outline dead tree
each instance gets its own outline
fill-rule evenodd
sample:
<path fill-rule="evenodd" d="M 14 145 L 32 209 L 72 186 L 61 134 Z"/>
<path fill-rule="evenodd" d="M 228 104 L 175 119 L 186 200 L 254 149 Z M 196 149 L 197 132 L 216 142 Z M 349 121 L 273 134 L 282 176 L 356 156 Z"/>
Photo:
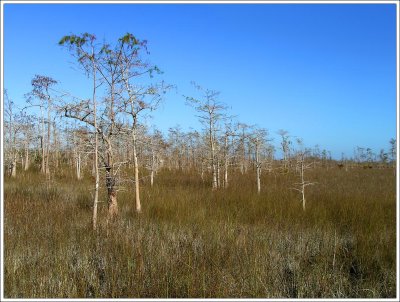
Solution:
<path fill-rule="evenodd" d="M 162 161 L 161 151 L 166 145 L 163 138 L 162 134 L 159 130 L 155 130 L 153 134 L 149 134 L 148 138 L 148 142 L 147 145 L 149 146 L 150 152 L 150 160 L 148 166 L 149 171 L 150 169 L 150 183 L 152 187 L 154 183 L 154 178 L 160 168 Z"/>
<path fill-rule="evenodd" d="M 192 130 L 187 133 L 186 137 L 187 143 L 187 158 L 188 168 L 197 170 L 198 168 L 197 156 L 198 154 L 198 147 L 200 139 L 200 135 L 198 131 L 194 130 L 195 131 Z"/>
<path fill-rule="evenodd" d="M 58 171 L 61 167 L 60 168 L 61 151 L 62 139 L 62 135 L 63 135 L 61 131 L 62 128 L 60 123 L 61 121 L 62 116 L 58 115 L 55 115 L 52 122 L 52 126 L 53 132 L 52 137 L 53 135 L 52 148 L 53 152 L 52 153 L 52 157 L 55 169 L 56 170 Z"/>
<path fill-rule="evenodd" d="M 394 175 L 396 175 L 396 164 L 397 160 L 396 156 L 397 156 L 396 150 L 397 150 L 396 140 L 397 139 L 394 138 L 390 139 L 390 150 L 389 150 L 392 166 L 394 171 Z"/>
<path fill-rule="evenodd" d="M 234 152 L 234 146 L 238 135 L 232 123 L 225 123 L 225 130 L 223 138 L 223 157 L 224 173 L 223 186 L 224 188 L 228 188 L 229 184 L 229 180 L 228 175 L 230 166 L 233 165 L 232 160 L 235 157 Z"/>
<path fill-rule="evenodd" d="M 309 170 L 312 167 L 313 163 L 311 162 L 307 163 L 307 158 L 309 155 L 310 151 L 306 149 L 303 148 L 301 140 L 298 140 L 299 146 L 300 144 L 300 149 L 297 153 L 296 158 L 296 169 L 298 172 L 300 180 L 300 182 L 293 184 L 296 186 L 292 188 L 301 193 L 301 199 L 303 210 L 304 212 L 306 209 L 306 203 L 305 190 L 308 186 L 316 184 L 315 182 L 307 181 L 305 178 L 305 171 Z"/>
<path fill-rule="evenodd" d="M 261 150 L 264 146 L 265 148 L 266 141 L 266 137 L 268 133 L 265 129 L 256 129 L 253 133 L 252 138 L 251 136 L 251 141 L 254 146 L 254 158 L 256 169 L 257 191 L 259 195 L 261 191 L 261 174 L 263 162 L 263 160 L 261 157 Z"/>
<path fill-rule="evenodd" d="M 6 151 L 6 160 L 8 161 L 8 165 L 9 175 L 15 179 L 17 172 L 17 147 L 16 149 L 17 137 L 16 139 L 19 129 L 19 127 L 16 122 L 16 115 L 13 111 L 14 107 L 14 102 L 10 99 L 6 90 L 5 89 L 4 94 L 5 105 L 4 110 L 5 119 L 7 122 L 6 126 L 8 129 L 8 140 L 6 140 L 7 146 Z"/>
<path fill-rule="evenodd" d="M 384 149 L 381 149 L 379 155 L 380 164 L 380 168 L 383 168 L 387 166 L 388 158 L 388 153 L 386 153 Z"/>
<path fill-rule="evenodd" d="M 215 190 L 218 188 L 218 166 L 219 162 L 217 156 L 219 147 L 217 144 L 217 133 L 219 130 L 219 124 L 221 120 L 225 118 L 225 112 L 227 108 L 226 106 L 218 101 L 219 92 L 207 89 L 203 89 L 200 85 L 193 84 L 202 94 L 202 98 L 198 99 L 191 97 L 186 97 L 187 103 L 195 108 L 195 109 L 200 115 L 198 116 L 200 121 L 205 127 L 208 138 L 209 159 L 212 173 L 212 189 Z"/>
<path fill-rule="evenodd" d="M 248 167 L 248 162 L 246 159 L 246 155 L 250 155 L 250 151 L 249 149 L 246 153 L 246 145 L 249 146 L 248 142 L 250 137 L 249 131 L 251 128 L 250 126 L 244 123 L 238 123 L 237 126 L 238 130 L 240 133 L 240 137 L 239 152 L 240 154 L 238 158 L 240 158 L 240 170 L 241 174 L 243 174 L 247 173 Z"/>
<path fill-rule="evenodd" d="M 57 81 L 50 77 L 41 75 L 35 75 L 31 82 L 33 88 L 31 92 L 28 96 L 27 102 L 32 107 L 40 107 L 41 132 L 42 152 L 41 172 L 45 174 L 49 180 L 50 178 L 50 162 L 49 160 L 50 156 L 51 134 L 51 126 L 53 106 L 53 98 L 51 94 L 51 90 L 54 85 L 57 84 Z M 34 103 L 34 99 L 38 99 L 40 101 L 38 103 Z M 47 136 L 46 133 L 46 129 L 45 124 L 47 124 Z M 47 114 L 47 119 L 45 116 L 45 110 Z"/>
<path fill-rule="evenodd" d="M 175 169 L 180 171 L 181 173 L 183 170 L 184 164 L 184 160 L 185 138 L 185 134 L 182 129 L 180 125 L 175 125 L 177 126 L 171 127 L 168 130 L 168 140 L 171 151 L 170 156 L 171 166 Z"/>
<path fill-rule="evenodd" d="M 291 142 L 289 139 L 288 132 L 284 130 L 279 130 L 277 134 L 281 136 L 281 148 L 283 156 L 283 171 L 286 172 L 287 172 L 290 167 L 290 148 Z"/>
<path fill-rule="evenodd" d="M 25 113 L 27 112 L 22 112 L 21 115 L 21 132 L 23 136 L 23 146 L 24 154 L 23 167 L 24 171 L 28 170 L 30 166 L 30 157 L 29 155 L 31 142 L 34 136 L 34 121 L 35 119 L 33 115 L 29 115 Z"/>

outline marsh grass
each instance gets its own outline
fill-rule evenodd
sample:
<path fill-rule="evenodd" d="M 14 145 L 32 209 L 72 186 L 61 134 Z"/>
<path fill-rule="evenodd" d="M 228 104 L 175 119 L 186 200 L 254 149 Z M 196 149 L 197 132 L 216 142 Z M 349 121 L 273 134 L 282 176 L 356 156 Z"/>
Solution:
<path fill-rule="evenodd" d="M 91 229 L 91 181 L 89 177 L 77 182 L 67 171 L 60 174 L 48 185 L 34 170 L 20 175 L 15 179 L 6 179 L 4 190 L 4 295 L 8 298 L 109 298 L 228 297 L 245 297 L 274 298 L 279 297 L 324 298 L 371 298 L 396 297 L 396 203 L 395 180 L 392 170 L 376 169 L 345 170 L 320 168 L 310 171 L 309 177 L 319 183 L 307 191 L 307 210 L 303 213 L 298 193 L 290 188 L 295 180 L 295 175 L 264 174 L 262 179 L 263 187 L 260 195 L 256 193 L 255 174 L 251 170 L 246 177 L 233 174 L 229 189 L 212 192 L 208 182 L 203 182 L 197 174 L 163 170 L 157 175 L 154 187 L 144 182 L 142 194 L 143 214 L 137 215 L 134 211 L 134 195 L 131 189 L 119 192 L 120 217 L 118 221 L 106 224 L 106 203 L 100 203 L 100 226 L 95 234 Z"/>

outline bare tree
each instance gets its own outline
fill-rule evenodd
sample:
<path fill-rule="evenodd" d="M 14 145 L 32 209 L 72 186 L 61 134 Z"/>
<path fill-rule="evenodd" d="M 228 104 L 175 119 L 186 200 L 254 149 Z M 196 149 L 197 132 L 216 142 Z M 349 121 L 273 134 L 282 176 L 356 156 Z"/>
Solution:
<path fill-rule="evenodd" d="M 287 131 L 280 129 L 277 134 L 281 136 L 281 147 L 283 155 L 283 168 L 284 172 L 287 172 L 290 167 L 290 149 L 291 141 L 289 140 L 289 136 Z"/>
<path fill-rule="evenodd" d="M 152 187 L 154 183 L 154 178 L 158 171 L 161 165 L 162 161 L 161 155 L 161 151 L 166 145 L 163 138 L 162 134 L 159 130 L 155 130 L 153 134 L 149 134 L 148 139 L 148 141 L 146 145 L 148 145 L 150 150 L 150 158 L 148 166 L 148 168 L 150 171 L 150 183 Z"/>
<path fill-rule="evenodd" d="M 7 121 L 8 133 L 8 139 L 7 143 L 8 147 L 8 163 L 9 175 L 15 179 L 17 172 L 17 150 L 16 145 L 17 135 L 19 131 L 19 126 L 16 121 L 17 117 L 13 110 L 15 105 L 13 101 L 8 96 L 7 90 L 4 90 L 4 95 L 5 105 L 4 110 L 5 120 Z"/>
<path fill-rule="evenodd" d="M 224 140 L 223 145 L 224 143 L 223 152 L 224 176 L 223 187 L 227 189 L 229 185 L 228 172 L 229 168 L 232 164 L 231 162 L 234 157 L 233 149 L 234 143 L 235 138 L 238 136 L 232 123 L 225 123 L 225 130 L 223 140 Z"/>
<path fill-rule="evenodd" d="M 218 170 L 217 147 L 217 132 L 219 129 L 219 123 L 225 116 L 226 106 L 217 100 L 220 93 L 216 91 L 207 89 L 203 89 L 201 86 L 194 84 L 194 85 L 202 94 L 202 99 L 198 99 L 191 97 L 186 97 L 187 103 L 192 106 L 200 113 L 199 118 L 202 124 L 204 125 L 208 135 L 209 148 L 210 158 L 209 158 L 211 167 L 212 175 L 212 189 L 214 190 L 218 188 Z"/>
<path fill-rule="evenodd" d="M 261 149 L 266 147 L 267 138 L 266 138 L 268 134 L 267 130 L 263 129 L 255 129 L 251 137 L 251 142 L 253 143 L 254 147 L 254 151 L 255 155 L 254 155 L 256 170 L 257 190 L 258 194 L 260 194 L 261 188 L 261 179 L 260 181 L 261 176 L 262 166 L 264 161 L 261 157 Z"/>
<path fill-rule="evenodd" d="M 300 148 L 297 152 L 296 159 L 296 168 L 299 174 L 300 182 L 293 184 L 296 186 L 292 189 L 299 191 L 301 194 L 303 211 L 307 210 L 306 209 L 306 203 L 305 190 L 308 186 L 316 184 L 315 182 L 311 182 L 306 180 L 305 177 L 305 171 L 309 170 L 312 166 L 314 162 L 308 162 L 307 164 L 307 157 L 309 156 L 310 152 L 309 150 L 305 149 L 304 149 L 302 140 L 298 139 L 297 141 Z"/>
<path fill-rule="evenodd" d="M 239 155 L 240 161 L 240 170 L 241 174 L 247 173 L 248 165 L 248 163 L 246 159 L 246 144 L 249 146 L 247 143 L 249 141 L 250 135 L 251 126 L 248 125 L 244 123 L 238 123 L 237 126 L 239 130 L 240 134 L 240 143 L 239 147 L 240 157 Z M 250 151 L 248 150 L 247 154 L 250 154 Z"/>
<path fill-rule="evenodd" d="M 187 165 L 189 169 L 193 169 L 197 170 L 197 166 L 198 166 L 197 162 L 198 148 L 200 137 L 200 136 L 199 132 L 192 129 L 187 133 L 186 137 L 187 145 L 186 151 L 187 157 Z"/>
<path fill-rule="evenodd" d="M 31 82 L 33 88 L 31 94 L 39 100 L 39 104 L 33 105 L 34 106 L 39 106 L 41 111 L 42 128 L 42 132 L 41 136 L 42 140 L 42 163 L 41 170 L 43 174 L 44 172 L 48 178 L 50 178 L 50 168 L 49 163 L 50 151 L 51 129 L 51 125 L 53 105 L 53 99 L 49 90 L 58 82 L 51 77 L 40 75 L 35 75 Z M 45 121 L 43 109 L 47 111 L 47 118 Z M 47 125 L 47 138 L 45 132 L 45 122 Z"/>
<path fill-rule="evenodd" d="M 396 155 L 397 155 L 396 151 L 397 149 L 396 140 L 395 138 L 391 138 L 389 144 L 390 142 L 390 149 L 389 151 L 392 164 L 392 167 L 394 168 L 394 172 L 396 175 Z"/>
<path fill-rule="evenodd" d="M 381 166 L 381 168 L 385 168 L 383 167 L 387 166 L 388 158 L 388 153 L 386 153 L 384 149 L 381 149 L 379 154 L 379 158 Z"/>
<path fill-rule="evenodd" d="M 180 125 L 175 125 L 177 126 L 171 127 L 168 130 L 168 138 L 169 146 L 171 150 L 170 155 L 171 166 L 172 166 L 176 169 L 182 172 L 184 167 L 184 151 L 186 147 L 185 134 L 182 129 Z"/>
<path fill-rule="evenodd" d="M 21 132 L 23 136 L 23 144 L 24 156 L 23 167 L 24 171 L 28 170 L 30 166 L 30 157 L 29 155 L 31 142 L 34 136 L 34 124 L 35 118 L 33 115 L 29 115 L 25 112 L 21 112 Z"/>

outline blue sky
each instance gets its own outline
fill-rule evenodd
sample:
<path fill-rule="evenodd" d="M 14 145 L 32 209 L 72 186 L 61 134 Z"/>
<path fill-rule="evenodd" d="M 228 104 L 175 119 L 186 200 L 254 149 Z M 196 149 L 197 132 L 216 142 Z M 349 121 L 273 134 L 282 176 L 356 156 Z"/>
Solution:
<path fill-rule="evenodd" d="M 376 151 L 389 147 L 389 139 L 396 136 L 396 7 L 392 4 L 233 4 L 227 5 L 161 4 L 4 4 L 4 85 L 13 101 L 22 105 L 24 94 L 31 90 L 30 81 L 35 74 L 47 75 L 59 80 L 59 87 L 81 97 L 90 97 L 90 83 L 73 65 L 73 58 L 56 44 L 65 34 L 89 32 L 110 42 L 130 31 L 140 39 L 147 39 L 150 52 L 150 61 L 164 70 L 163 79 L 177 86 L 177 91 L 169 93 L 160 109 L 155 113 L 152 122 L 163 131 L 178 124 L 184 129 L 200 128 L 192 108 L 185 106 L 183 95 L 197 95 L 189 81 L 195 81 L 204 87 L 220 91 L 220 100 L 231 108 L 229 112 L 242 122 L 266 128 L 275 139 L 275 145 L 279 143 L 276 133 L 279 129 L 286 129 L 291 135 L 303 138 L 305 145 L 312 147 L 317 144 L 329 150 L 338 158 L 342 152 L 351 157 L 355 146 L 371 147 Z"/>

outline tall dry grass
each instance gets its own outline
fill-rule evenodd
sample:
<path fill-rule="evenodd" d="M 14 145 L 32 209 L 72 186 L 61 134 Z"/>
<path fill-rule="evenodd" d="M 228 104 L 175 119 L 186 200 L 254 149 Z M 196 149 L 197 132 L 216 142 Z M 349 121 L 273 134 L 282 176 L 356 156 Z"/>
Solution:
<path fill-rule="evenodd" d="M 102 203 L 100 209 L 100 227 L 95 234 L 91 229 L 91 180 L 87 177 L 82 181 L 77 181 L 67 172 L 58 175 L 50 185 L 34 171 L 19 175 L 16 180 L 6 179 L 4 191 L 4 295 L 9 298 L 153 297 L 271 297 L 328 298 L 360 297 L 371 298 L 396 297 L 396 193 L 394 171 L 387 169 L 345 170 L 320 168 L 309 172 L 308 178 L 319 183 L 307 190 L 307 210 L 303 213 L 298 193 L 290 188 L 296 180 L 296 175 L 264 174 L 262 192 L 257 195 L 254 170 L 244 176 L 233 174 L 229 189 L 212 192 L 208 182 L 204 182 L 194 173 L 162 171 L 157 175 L 154 187 L 144 182 L 142 194 L 143 214 L 137 215 L 134 211 L 134 196 L 131 189 L 119 192 L 120 216 L 117 222 L 105 224 L 106 204 Z"/>

